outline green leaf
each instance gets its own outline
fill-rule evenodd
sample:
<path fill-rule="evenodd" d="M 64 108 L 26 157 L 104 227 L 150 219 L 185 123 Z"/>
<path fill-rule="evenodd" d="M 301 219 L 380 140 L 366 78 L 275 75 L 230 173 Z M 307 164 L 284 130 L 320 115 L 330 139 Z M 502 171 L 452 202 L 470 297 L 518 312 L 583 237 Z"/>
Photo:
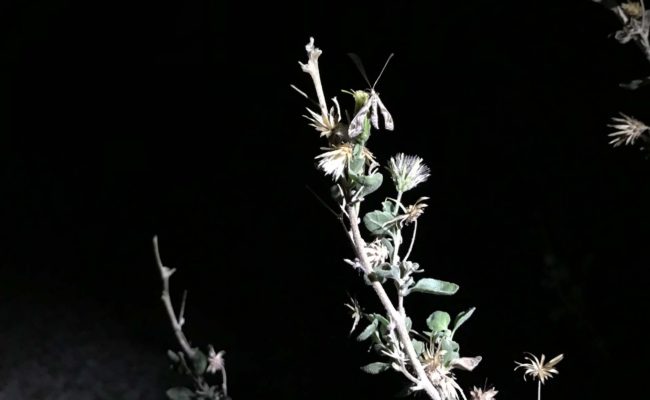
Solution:
<path fill-rule="evenodd" d="M 476 307 L 471 307 L 468 311 L 460 312 L 456 317 L 454 321 L 454 323 L 452 331 L 452 337 L 457 329 L 470 318 L 476 309 Z"/>
<path fill-rule="evenodd" d="M 459 357 L 459 344 L 456 342 L 445 337 L 440 343 L 441 349 L 446 351 L 443 358 L 444 365 L 448 366 L 451 362 Z"/>
<path fill-rule="evenodd" d="M 365 226 L 371 234 L 378 235 L 384 235 L 389 232 L 388 226 L 386 226 L 393 218 L 392 214 L 382 211 L 377 210 L 368 213 L 364 216 L 363 221 Z"/>
<path fill-rule="evenodd" d="M 167 397 L 171 400 L 191 400 L 194 395 L 193 391 L 185 387 L 174 387 L 167 390 L 166 393 Z"/>
<path fill-rule="evenodd" d="M 348 171 L 349 171 L 351 177 L 356 180 L 363 175 L 363 168 L 366 162 L 362 155 L 353 155 L 350 161 L 349 167 Z M 356 145 L 357 146 L 361 147 L 362 146 Z"/>
<path fill-rule="evenodd" d="M 425 348 L 425 343 L 416 339 L 412 339 L 412 343 L 415 351 L 418 356 L 422 354 L 424 352 Z"/>
<path fill-rule="evenodd" d="M 374 319 L 370 325 L 369 325 L 361 332 L 357 338 L 357 341 L 363 341 L 367 339 L 377 330 L 378 324 L 378 320 Z"/>
<path fill-rule="evenodd" d="M 451 320 L 450 316 L 447 312 L 441 311 L 435 311 L 427 318 L 426 323 L 429 328 L 434 334 L 448 329 L 449 324 Z"/>
<path fill-rule="evenodd" d="M 206 355 L 197 348 L 194 348 L 195 354 L 191 361 L 192 361 L 192 365 L 195 375 L 203 375 L 207 368 L 208 362 Z"/>
<path fill-rule="evenodd" d="M 410 331 L 412 327 L 412 321 L 410 317 L 406 316 L 405 319 L 405 324 L 408 332 L 409 331 Z"/>
<path fill-rule="evenodd" d="M 363 189 L 362 196 L 366 196 L 374 192 L 379 189 L 383 182 L 383 176 L 380 172 L 376 172 L 368 176 L 364 176 L 358 180 L 363 185 Z"/>
<path fill-rule="evenodd" d="M 454 295 L 460 287 L 456 284 L 431 278 L 423 278 L 416 282 L 416 284 L 411 288 L 409 292 L 417 292 L 440 295 Z"/>
<path fill-rule="evenodd" d="M 361 370 L 367 373 L 372 374 L 378 374 L 390 368 L 390 364 L 381 362 L 375 362 L 361 367 Z"/>
<path fill-rule="evenodd" d="M 382 315 L 380 314 L 374 313 L 370 315 L 373 320 L 378 320 L 378 321 L 381 325 L 385 327 L 389 325 L 389 320 Z"/>
<path fill-rule="evenodd" d="M 167 352 L 168 357 L 173 363 L 177 363 L 180 362 L 180 358 L 177 353 L 169 349 Z"/>
<path fill-rule="evenodd" d="M 386 200 L 382 202 L 382 210 L 385 212 L 391 213 L 394 216 L 395 203 L 393 201 L 389 200 Z"/>

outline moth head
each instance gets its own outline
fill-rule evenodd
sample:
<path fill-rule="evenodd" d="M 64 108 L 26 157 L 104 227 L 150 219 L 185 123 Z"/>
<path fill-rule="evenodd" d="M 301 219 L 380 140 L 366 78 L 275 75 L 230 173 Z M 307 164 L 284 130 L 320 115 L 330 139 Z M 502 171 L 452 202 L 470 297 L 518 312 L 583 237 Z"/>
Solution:
<path fill-rule="evenodd" d="M 357 112 L 366 104 L 368 100 L 370 95 L 367 91 L 361 90 L 354 90 L 346 91 L 344 90 L 343 92 L 351 95 L 354 99 L 355 103 L 354 114 L 356 115 Z"/>

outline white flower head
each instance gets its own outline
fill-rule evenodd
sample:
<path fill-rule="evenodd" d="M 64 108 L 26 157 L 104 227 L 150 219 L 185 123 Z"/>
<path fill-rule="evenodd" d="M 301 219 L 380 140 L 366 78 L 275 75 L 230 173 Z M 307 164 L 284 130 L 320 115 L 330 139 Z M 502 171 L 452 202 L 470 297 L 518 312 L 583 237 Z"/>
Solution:
<path fill-rule="evenodd" d="M 543 353 L 540 359 L 529 353 L 530 357 L 524 357 L 528 362 L 523 363 L 515 362 L 518 366 L 514 369 L 524 368 L 524 380 L 526 379 L 526 375 L 531 375 L 535 379 L 539 380 L 543 384 L 545 380 L 549 379 L 559 372 L 554 367 L 565 357 L 561 354 L 552 359 L 547 363 L 545 363 L 545 356 Z"/>
<path fill-rule="evenodd" d="M 423 164 L 423 160 L 417 156 L 409 156 L 402 153 L 400 153 L 390 159 L 388 168 L 390 172 L 398 192 L 405 192 L 413 188 L 419 184 L 427 180 L 430 175 L 430 171 L 428 167 Z"/>
<path fill-rule="evenodd" d="M 344 174 L 349 161 L 352 156 L 352 145 L 345 143 L 331 148 L 325 148 L 322 150 L 330 150 L 315 157 L 318 161 L 317 167 L 327 175 L 331 175 L 334 181 L 338 181 Z"/>
<path fill-rule="evenodd" d="M 343 143 L 327 148 L 320 148 L 323 150 L 329 150 L 315 157 L 318 161 L 317 168 L 323 171 L 327 175 L 331 175 L 335 182 L 344 176 L 346 169 L 353 155 L 353 145 L 349 143 Z M 368 149 L 364 147 L 362 153 L 368 165 L 375 165 L 374 157 Z"/>
<path fill-rule="evenodd" d="M 608 125 L 608 126 L 617 130 L 609 134 L 612 139 L 609 143 L 616 147 L 623 144 L 628 145 L 633 144 L 642 135 L 650 129 L 650 128 L 642 122 L 634 118 L 621 113 L 622 118 L 611 118 L 616 123 Z"/>

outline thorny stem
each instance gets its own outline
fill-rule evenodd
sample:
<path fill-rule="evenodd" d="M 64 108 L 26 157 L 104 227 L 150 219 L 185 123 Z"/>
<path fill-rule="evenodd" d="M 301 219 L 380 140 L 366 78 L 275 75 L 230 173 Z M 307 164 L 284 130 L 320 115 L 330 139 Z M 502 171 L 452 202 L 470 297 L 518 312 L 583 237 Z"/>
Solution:
<path fill-rule="evenodd" d="M 156 263 L 160 272 L 163 283 L 163 291 L 161 297 L 164 304 L 173 328 L 175 334 L 184 353 L 193 361 L 196 356 L 196 350 L 191 347 L 182 329 L 184 322 L 184 313 L 186 302 L 187 291 L 184 291 L 181 308 L 178 318 L 176 315 L 171 300 L 169 289 L 169 279 L 176 269 L 171 269 L 163 265 L 160 255 L 157 236 L 154 236 L 153 241 L 154 252 Z M 195 384 L 201 391 L 207 393 L 210 387 L 201 375 L 191 374 Z M 223 381 L 222 382 L 222 393 L 227 399 L 227 380 L 225 366 L 221 368 Z M 191 370 L 181 353 L 181 361 L 188 370 Z"/>
<path fill-rule="evenodd" d="M 395 308 L 381 283 L 374 281 L 371 286 L 375 291 L 380 301 L 395 324 L 398 335 L 411 364 L 417 375 L 419 382 L 430 397 L 435 400 L 441 400 L 440 396 L 429 379 L 424 368 L 420 362 L 414 348 L 402 314 Z M 367 273 L 371 272 L 371 268 L 365 253 L 365 246 L 359 230 L 359 220 L 358 215 L 357 205 L 347 205 L 347 210 L 350 224 L 352 244 L 360 261 L 362 269 Z"/>
<path fill-rule="evenodd" d="M 166 309 L 174 331 L 179 343 L 185 354 L 192 360 L 195 356 L 195 350 L 190 345 L 182 329 L 182 324 L 177 317 L 173 308 L 169 292 L 169 279 L 176 269 L 170 269 L 163 265 L 159 252 L 157 236 L 154 236 L 153 241 L 154 251 L 156 262 L 160 272 L 163 283 L 163 291 L 161 297 Z M 181 314 L 181 319 L 183 318 Z"/>

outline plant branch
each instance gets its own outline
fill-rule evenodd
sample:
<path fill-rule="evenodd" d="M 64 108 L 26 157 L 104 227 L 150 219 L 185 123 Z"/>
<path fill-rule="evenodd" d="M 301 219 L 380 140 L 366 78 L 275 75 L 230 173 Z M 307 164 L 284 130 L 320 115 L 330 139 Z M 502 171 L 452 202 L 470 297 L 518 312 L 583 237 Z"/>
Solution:
<path fill-rule="evenodd" d="M 615 14 L 624 27 L 624 30 L 630 23 L 634 28 L 635 24 L 635 19 L 627 15 L 624 9 L 614 1 L 609 0 L 592 0 L 601 4 Z M 637 34 L 631 35 L 634 42 L 639 48 L 649 63 L 650 61 L 650 43 L 647 34 L 647 30 L 642 30 L 642 32 L 637 32 Z M 643 5 L 643 0 L 641 0 L 642 9 L 641 22 L 642 26 L 646 26 L 648 23 L 648 17 L 645 12 L 645 8 Z"/>
<path fill-rule="evenodd" d="M 167 311 L 174 332 L 181 347 L 186 355 L 192 360 L 195 356 L 195 350 L 190 345 L 182 329 L 182 325 L 184 321 L 182 313 L 184 309 L 184 301 L 181 310 L 180 321 L 177 317 L 174 310 L 169 292 L 169 279 L 176 269 L 171 269 L 163 265 L 159 252 L 157 236 L 154 236 L 153 240 L 154 252 L 156 261 L 163 283 L 163 289 L 161 297 Z"/>
<path fill-rule="evenodd" d="M 402 314 L 395 308 L 381 283 L 374 281 L 371 286 L 372 286 L 391 319 L 395 322 L 395 327 L 397 331 L 399 339 L 403 345 L 410 362 L 417 375 L 419 382 L 430 397 L 435 400 L 441 400 L 440 396 L 429 379 L 424 368 L 420 362 L 414 348 Z M 351 238 L 362 268 L 366 274 L 370 273 L 372 269 L 366 255 L 364 241 L 359 230 L 358 203 L 356 204 L 347 206 L 351 232 Z"/>

